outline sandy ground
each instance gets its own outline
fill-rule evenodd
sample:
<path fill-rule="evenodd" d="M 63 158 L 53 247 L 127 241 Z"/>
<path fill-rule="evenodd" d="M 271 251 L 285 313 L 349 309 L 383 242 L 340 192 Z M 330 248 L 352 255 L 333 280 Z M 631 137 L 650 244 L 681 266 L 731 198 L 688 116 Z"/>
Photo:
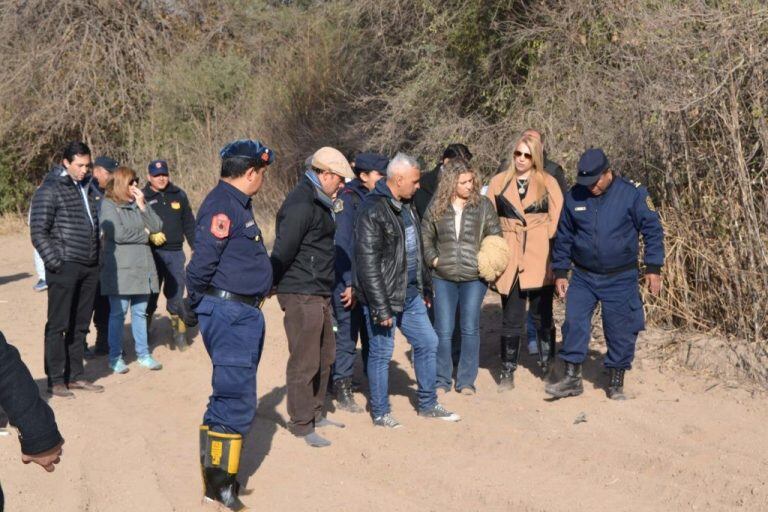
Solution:
<path fill-rule="evenodd" d="M 467 397 L 449 393 L 441 401 L 464 420 L 451 424 L 417 417 L 413 407 L 415 381 L 404 340 L 398 340 L 391 370 L 393 413 L 407 428 L 391 431 L 374 428 L 367 414 L 332 413 L 348 427 L 326 432 L 334 445 L 325 449 L 312 449 L 286 431 L 285 368 L 287 353 L 281 313 L 274 299 L 266 303 L 267 338 L 258 376 L 259 414 L 246 441 L 240 477 L 248 489 L 242 500 L 254 509 L 274 511 L 381 510 L 394 511 L 513 510 L 517 511 L 646 510 L 768 510 L 768 411 L 766 395 L 694 375 L 663 370 L 641 349 L 635 370 L 628 374 L 626 388 L 635 399 L 617 403 L 606 400 L 599 345 L 586 365 L 583 396 L 555 402 L 547 401 L 532 358 L 524 356 L 514 391 L 498 395 L 492 374 L 497 370 L 498 299 L 489 293 L 483 313 L 483 344 L 477 396 Z M 191 511 L 212 509 L 200 504 L 201 488 L 197 458 L 197 429 L 210 389 L 210 363 L 198 335 L 186 353 L 169 350 L 170 326 L 165 317 L 153 324 L 154 354 L 165 366 L 159 373 L 142 370 L 129 357 L 131 372 L 120 376 L 109 375 L 104 358 L 87 362 L 87 375 L 107 388 L 102 395 L 79 394 L 75 400 L 50 399 L 66 443 L 62 462 L 53 475 L 19 462 L 19 445 L 13 436 L 0 437 L 0 474 L 8 511 Z M 43 389 L 43 347 L 46 295 L 31 291 L 35 280 L 28 237 L 0 237 L 0 328 L 17 347 Z M 584 412 L 587 422 L 573 423 Z"/>

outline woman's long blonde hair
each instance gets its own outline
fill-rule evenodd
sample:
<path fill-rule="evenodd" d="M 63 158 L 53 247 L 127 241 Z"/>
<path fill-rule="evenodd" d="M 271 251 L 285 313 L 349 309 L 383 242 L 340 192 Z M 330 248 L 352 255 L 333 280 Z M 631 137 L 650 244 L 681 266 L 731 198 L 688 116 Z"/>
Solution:
<path fill-rule="evenodd" d="M 516 171 L 514 164 L 515 159 L 514 154 L 518 146 L 522 143 L 528 146 L 532 156 L 532 167 L 529 182 L 529 191 L 530 189 L 530 183 L 536 183 L 536 187 L 539 192 L 539 196 L 534 198 L 534 205 L 540 205 L 547 199 L 548 193 L 546 187 L 546 171 L 544 168 L 543 147 L 539 139 L 528 135 L 522 135 L 514 144 L 511 148 L 506 160 L 506 165 L 503 171 L 511 171 L 505 183 L 505 187 L 515 176 Z"/>
<path fill-rule="evenodd" d="M 105 196 L 117 204 L 126 204 L 134 198 L 130 192 L 130 185 L 133 180 L 137 178 L 135 171 L 127 167 L 118 167 L 112 174 L 111 178 L 108 182 L 106 187 Z"/>
<path fill-rule="evenodd" d="M 477 173 L 464 158 L 459 157 L 448 160 L 443 166 L 440 175 L 437 189 L 431 202 L 428 209 L 428 213 L 432 220 L 439 220 L 451 207 L 460 174 L 472 173 L 473 177 L 473 187 L 467 202 L 467 206 L 475 206 L 479 204 L 480 200 L 480 190 L 481 186 Z"/>

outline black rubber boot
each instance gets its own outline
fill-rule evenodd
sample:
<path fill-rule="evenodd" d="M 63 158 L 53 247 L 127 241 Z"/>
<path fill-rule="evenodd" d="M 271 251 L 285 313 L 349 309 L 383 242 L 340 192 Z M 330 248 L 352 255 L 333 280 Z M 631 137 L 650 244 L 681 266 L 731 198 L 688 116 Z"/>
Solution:
<path fill-rule="evenodd" d="M 204 486 L 205 500 L 218 503 L 233 511 L 242 511 L 246 509 L 245 505 L 241 502 L 238 496 L 239 486 L 236 479 L 239 466 L 242 444 L 242 436 L 238 434 L 229 434 L 210 431 L 207 426 L 201 426 L 200 434 L 201 452 L 201 466 Z"/>
<path fill-rule="evenodd" d="M 571 396 L 577 396 L 583 393 L 582 372 L 581 364 L 577 364 L 565 362 L 565 376 L 560 380 L 554 383 L 547 384 L 545 387 L 545 392 L 555 398 L 563 398 Z"/>
<path fill-rule="evenodd" d="M 355 401 L 352 389 L 352 383 L 351 378 L 344 378 L 334 381 L 334 392 L 338 407 L 343 410 L 354 413 L 360 413 L 364 412 L 363 408 L 358 405 Z"/>
<path fill-rule="evenodd" d="M 501 352 L 502 368 L 499 377 L 499 382 L 497 391 L 501 392 L 514 389 L 514 373 L 517 367 L 519 357 L 521 340 L 521 336 L 501 336 Z"/>
<path fill-rule="evenodd" d="M 624 400 L 627 398 L 623 391 L 623 387 L 625 370 L 621 369 L 609 368 L 609 386 L 607 392 L 608 398 L 614 400 Z"/>
<path fill-rule="evenodd" d="M 186 336 L 186 326 L 179 316 L 175 315 L 171 315 L 170 318 L 173 331 L 173 339 L 175 347 L 181 352 L 185 351 L 188 347 Z"/>
<path fill-rule="evenodd" d="M 543 374 L 546 376 L 554 361 L 555 347 L 555 336 L 556 332 L 554 328 L 544 328 L 538 330 L 537 337 L 538 353 L 539 359 L 538 364 L 542 370 Z"/>

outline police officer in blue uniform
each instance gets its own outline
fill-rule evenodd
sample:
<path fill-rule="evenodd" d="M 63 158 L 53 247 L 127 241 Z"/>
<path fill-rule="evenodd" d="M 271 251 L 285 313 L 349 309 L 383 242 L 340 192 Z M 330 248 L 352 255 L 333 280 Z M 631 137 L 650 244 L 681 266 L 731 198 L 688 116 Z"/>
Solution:
<path fill-rule="evenodd" d="M 385 173 L 389 160 L 386 156 L 374 153 L 361 153 L 355 158 L 353 170 L 356 178 L 347 183 L 335 203 L 335 221 L 336 225 L 335 240 L 336 255 L 335 262 L 336 281 L 332 296 L 332 305 L 337 326 L 336 339 L 336 355 L 333 373 L 333 388 L 339 408 L 351 412 L 359 413 L 364 411 L 355 401 L 352 391 L 352 379 L 358 334 L 361 340 L 364 367 L 367 366 L 368 344 L 368 333 L 364 326 L 362 305 L 356 302 L 353 289 L 354 275 L 355 223 L 360 205 L 367 194 L 374 188 L 376 183 Z"/>
<path fill-rule="evenodd" d="M 638 234 L 642 235 L 644 243 L 645 280 L 652 294 L 658 294 L 661 287 L 660 271 L 664 260 L 663 231 L 659 216 L 645 187 L 616 175 L 611 171 L 607 157 L 600 148 L 586 150 L 579 160 L 577 183 L 566 195 L 553 250 L 552 265 L 556 278 L 555 284 L 558 295 L 566 298 L 566 314 L 562 332 L 564 341 L 558 356 L 565 362 L 565 375 L 560 381 L 546 385 L 545 392 L 556 398 L 580 395 L 583 391 L 581 366 L 587 355 L 593 313 L 599 301 L 602 306 L 603 328 L 607 346 L 607 354 L 604 363 L 609 372 L 608 398 L 624 399 L 623 387 L 624 373 L 630 368 L 634 357 L 637 335 L 645 326 L 643 307 L 638 284 Z M 573 272 L 569 283 L 567 275 L 573 264 Z"/>
<path fill-rule="evenodd" d="M 212 391 L 200 430 L 200 457 L 206 499 L 219 502 L 232 510 L 242 510 L 244 506 L 238 497 L 238 484 L 236 480 L 243 437 L 249 431 L 256 412 L 256 373 L 262 350 L 265 330 L 264 317 L 260 308 L 272 285 L 272 267 L 251 208 L 251 198 L 261 187 L 267 166 L 274 162 L 273 151 L 258 141 L 238 140 L 225 146 L 221 151 L 221 181 L 208 195 L 200 207 L 196 224 L 194 252 L 187 268 L 187 285 L 190 305 L 196 312 L 205 346 L 213 364 Z"/>

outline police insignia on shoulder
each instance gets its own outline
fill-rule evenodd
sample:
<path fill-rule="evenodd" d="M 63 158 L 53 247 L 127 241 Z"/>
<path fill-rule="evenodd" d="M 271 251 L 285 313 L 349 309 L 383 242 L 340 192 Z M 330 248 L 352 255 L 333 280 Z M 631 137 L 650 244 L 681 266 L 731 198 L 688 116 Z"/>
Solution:
<path fill-rule="evenodd" d="M 650 211 L 651 211 L 655 212 L 656 210 L 655 206 L 650 196 L 646 196 L 646 204 Z"/>
<path fill-rule="evenodd" d="M 334 213 L 339 213 L 343 211 L 344 207 L 344 203 L 342 199 L 335 199 L 333 203 L 333 209 Z"/>
<path fill-rule="evenodd" d="M 229 231 L 231 222 L 227 215 L 223 213 L 220 213 L 213 216 L 210 229 L 212 235 L 219 239 L 223 239 L 229 236 Z"/>

